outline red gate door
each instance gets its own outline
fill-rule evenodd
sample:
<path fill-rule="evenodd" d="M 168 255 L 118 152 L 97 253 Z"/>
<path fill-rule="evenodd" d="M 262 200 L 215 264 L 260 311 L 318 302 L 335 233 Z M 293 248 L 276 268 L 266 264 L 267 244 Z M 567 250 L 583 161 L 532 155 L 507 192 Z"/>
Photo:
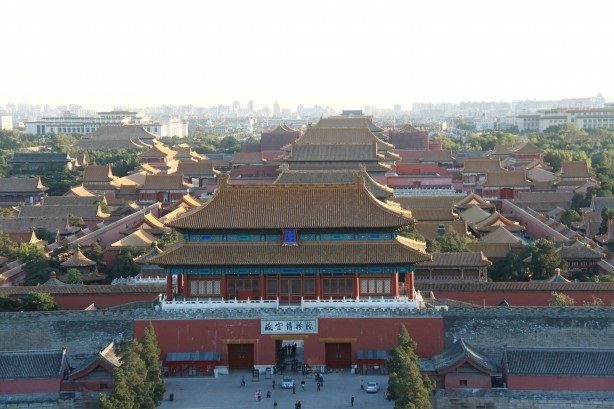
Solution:
<path fill-rule="evenodd" d="M 346 369 L 351 367 L 352 362 L 351 347 L 351 343 L 325 343 L 325 356 L 326 364 L 327 368 L 336 369 Z"/>
<path fill-rule="evenodd" d="M 229 369 L 253 369 L 254 363 L 254 344 L 228 344 L 228 361 Z"/>

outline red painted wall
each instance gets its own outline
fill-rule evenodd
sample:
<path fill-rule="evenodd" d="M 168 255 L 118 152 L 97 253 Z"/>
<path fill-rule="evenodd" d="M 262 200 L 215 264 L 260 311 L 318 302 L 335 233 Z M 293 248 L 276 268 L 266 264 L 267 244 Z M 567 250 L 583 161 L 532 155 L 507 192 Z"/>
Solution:
<path fill-rule="evenodd" d="M 472 292 L 468 291 L 435 291 L 435 297 L 439 299 L 451 299 L 481 305 L 485 302 L 486 306 L 496 306 L 505 298 L 512 306 L 547 306 L 551 296 L 551 291 L 476 291 Z M 614 291 L 558 291 L 566 294 L 575 300 L 576 304 L 581 306 L 584 301 L 592 301 L 593 296 L 602 299 L 605 305 L 611 305 L 614 300 Z"/>
<path fill-rule="evenodd" d="M 608 377 L 556 376 L 530 376 L 508 375 L 507 380 L 509 389 L 549 390 L 589 391 L 612 391 L 614 383 L 614 377 Z"/>
<path fill-rule="evenodd" d="M 43 393 L 50 392 L 60 392 L 61 379 L 19 379 L 15 380 L 0 380 L 0 395 L 9 394 Z"/>
<path fill-rule="evenodd" d="M 488 375 L 466 374 L 462 374 L 450 373 L 445 375 L 445 389 L 473 388 L 491 389 L 491 377 Z M 466 386 L 460 386 L 460 380 L 464 380 L 468 381 Z"/>
<path fill-rule="evenodd" d="M 356 342 L 352 343 L 352 354 L 355 363 L 357 350 L 387 350 L 394 346 L 400 324 L 405 324 L 410 334 L 417 344 L 417 354 L 422 357 L 430 357 L 443 351 L 444 345 L 444 327 L 442 318 L 323 318 L 318 320 L 318 334 L 299 337 L 305 341 L 305 361 L 312 365 L 325 364 L 325 344 L 321 338 L 356 338 Z M 229 339 L 257 339 L 254 349 L 255 365 L 264 365 L 273 364 L 275 360 L 275 341 L 271 335 L 260 335 L 260 319 L 229 319 L 204 319 L 202 320 L 152 320 L 157 335 L 163 360 L 167 352 L 215 351 L 221 353 L 221 364 L 228 363 L 227 346 L 222 340 Z M 141 338 L 149 320 L 135 320 L 134 327 L 136 336 Z"/>

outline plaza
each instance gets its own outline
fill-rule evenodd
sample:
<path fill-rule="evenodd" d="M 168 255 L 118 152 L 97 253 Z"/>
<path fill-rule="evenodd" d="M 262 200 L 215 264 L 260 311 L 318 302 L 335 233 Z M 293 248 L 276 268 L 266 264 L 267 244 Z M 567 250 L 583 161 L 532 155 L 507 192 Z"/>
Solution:
<path fill-rule="evenodd" d="M 296 401 L 301 401 L 302 409 L 323 408 L 331 409 L 351 407 L 351 395 L 355 397 L 354 408 L 385 409 L 393 408 L 393 403 L 385 399 L 388 377 L 383 375 L 364 376 L 345 373 L 336 373 L 324 374 L 324 385 L 318 393 L 316 382 L 313 377 L 305 379 L 305 390 L 301 389 L 300 383 L 303 377 L 299 374 L 293 376 L 296 386 L 296 394 L 293 394 L 291 389 L 280 389 L 282 376 L 276 375 L 270 379 L 260 376 L 259 381 L 252 381 L 251 373 L 235 371 L 229 375 L 214 378 L 210 377 L 180 378 L 165 378 L 166 391 L 164 400 L 161 405 L 160 409 L 235 409 L 272 408 L 275 400 L 278 404 L 278 409 L 293 409 Z M 365 386 L 370 380 L 380 383 L 380 391 L 370 395 L 360 389 L 361 378 Z M 259 403 L 254 396 L 259 389 L 262 394 L 262 399 Z M 241 377 L 245 377 L 246 387 L 241 387 Z M 175 394 L 172 402 L 168 400 L 170 393 Z M 272 389 L 272 379 L 276 381 L 276 389 Z M 271 398 L 266 398 L 267 391 L 271 391 Z"/>

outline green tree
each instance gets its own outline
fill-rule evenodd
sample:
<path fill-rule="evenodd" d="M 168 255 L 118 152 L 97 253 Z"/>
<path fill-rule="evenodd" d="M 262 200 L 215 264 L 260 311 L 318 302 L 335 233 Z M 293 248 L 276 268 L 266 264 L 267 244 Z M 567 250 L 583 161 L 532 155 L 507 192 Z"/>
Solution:
<path fill-rule="evenodd" d="M 525 255 L 530 258 L 528 266 L 533 279 L 540 280 L 544 280 L 552 277 L 555 273 L 555 269 L 563 267 L 564 263 L 560 256 L 560 254 L 553 243 L 545 239 L 538 239 L 525 248 Z"/>
<path fill-rule="evenodd" d="M 125 176 L 140 164 L 139 151 L 135 149 L 129 150 L 114 150 L 102 151 L 100 150 L 88 151 L 90 163 L 96 165 L 111 165 L 113 170 L 113 175 L 121 177 Z"/>
<path fill-rule="evenodd" d="M 9 298 L 4 296 L 0 296 L 0 312 L 16 312 L 21 310 L 21 304 L 19 301 L 15 300 Z"/>
<path fill-rule="evenodd" d="M 134 262 L 134 258 L 140 253 L 134 249 L 128 248 L 120 251 L 120 252 L 111 271 L 111 278 L 129 277 L 133 277 L 139 274 L 140 270 L 140 266 Z"/>
<path fill-rule="evenodd" d="M 551 297 L 549 301 L 549 306 L 571 306 L 575 305 L 575 303 L 574 299 L 564 293 L 552 292 Z"/>
<path fill-rule="evenodd" d="M 85 228 L 86 226 L 84 221 L 82 217 L 76 215 L 70 214 L 69 213 L 68 218 L 69 224 L 76 227 Z"/>
<path fill-rule="evenodd" d="M 416 343 L 410 337 L 405 326 L 401 324 L 397 338 L 397 344 L 390 352 L 390 357 L 386 363 L 389 375 L 389 382 L 388 391 L 395 402 L 394 409 L 426 409 L 431 408 L 430 395 L 433 389 L 433 384 L 428 377 L 421 375 L 419 368 L 419 359 L 415 351 L 416 347 Z"/>
<path fill-rule="evenodd" d="M 47 243 L 51 243 L 55 242 L 56 236 L 56 234 L 51 232 L 44 228 L 35 228 L 35 233 L 38 239 L 46 241 Z"/>
<path fill-rule="evenodd" d="M 571 209 L 577 212 L 580 212 L 580 209 L 583 208 L 587 207 L 590 203 L 591 197 L 586 197 L 589 195 L 583 195 L 579 193 L 574 193 L 571 203 Z"/>
<path fill-rule="evenodd" d="M 76 268 L 70 268 L 67 272 L 67 281 L 66 279 L 67 284 L 80 284 L 83 282 L 82 277 L 80 271 Z"/>
<path fill-rule="evenodd" d="M 497 261 L 488 267 L 488 277 L 495 281 L 522 281 L 526 278 L 524 272 L 524 265 L 522 256 L 515 252 L 509 251 L 504 259 Z"/>
<path fill-rule="evenodd" d="M 582 304 L 585 306 L 604 306 L 604 303 L 602 299 L 595 296 L 592 296 L 592 300 L 590 301 L 586 301 Z"/>
<path fill-rule="evenodd" d="M 601 214 L 601 223 L 599 229 L 599 234 L 603 234 L 607 232 L 610 221 L 614 219 L 614 208 L 603 208 Z"/>
<path fill-rule="evenodd" d="M 120 367 L 114 370 L 114 383 L 112 392 L 109 396 L 101 395 L 100 404 L 101 409 L 138 409 L 139 407 L 135 402 L 134 395 L 131 386 L 128 382 L 128 379 L 125 368 Z"/>
<path fill-rule="evenodd" d="M 575 210 L 571 209 L 567 210 L 562 214 L 560 219 L 561 223 L 566 224 L 564 225 L 570 226 L 575 222 L 579 221 L 581 219 L 581 215 Z"/>
<path fill-rule="evenodd" d="M 23 310 L 28 311 L 50 311 L 57 310 L 58 306 L 57 304 L 51 295 L 45 293 L 33 292 L 25 294 L 21 297 L 21 306 Z"/>
<path fill-rule="evenodd" d="M 161 375 L 160 351 L 154 329 L 151 321 L 147 327 L 146 326 L 143 339 L 141 340 L 142 348 L 141 356 L 145 364 L 146 370 L 146 380 L 149 385 L 153 401 L 157 403 L 161 401 L 163 398 L 165 390 L 164 382 Z"/>
<path fill-rule="evenodd" d="M 3 231 L 0 231 L 0 256 L 6 257 L 8 258 L 12 257 L 18 246 L 15 242 L 11 241 L 7 233 Z"/>
<path fill-rule="evenodd" d="M 476 240 L 466 236 L 462 236 L 455 232 L 450 232 L 438 237 L 431 241 L 427 241 L 427 251 L 432 253 L 435 252 L 471 252 L 469 245 Z"/>
<path fill-rule="evenodd" d="M 162 236 L 160 242 L 162 248 L 169 244 L 173 244 L 179 240 L 179 235 L 176 230 L 172 229 L 171 230 L 165 231 Z"/>

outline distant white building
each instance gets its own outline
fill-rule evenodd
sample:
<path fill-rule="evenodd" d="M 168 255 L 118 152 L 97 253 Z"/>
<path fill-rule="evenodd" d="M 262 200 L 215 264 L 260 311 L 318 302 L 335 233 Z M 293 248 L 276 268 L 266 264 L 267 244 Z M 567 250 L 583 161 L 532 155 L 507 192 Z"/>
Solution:
<path fill-rule="evenodd" d="M 175 116 L 166 116 L 162 122 L 153 121 L 148 118 L 142 116 L 136 112 L 117 110 L 115 111 L 99 112 L 94 116 L 78 116 L 67 113 L 58 117 L 46 117 L 36 120 L 24 122 L 26 133 L 39 134 L 39 135 L 50 134 L 65 133 L 86 135 L 95 132 L 100 125 L 111 125 L 142 124 L 147 131 L 152 133 L 159 137 L 173 136 L 184 137 L 188 135 L 188 130 L 187 123 L 182 122 L 180 118 Z"/>
<path fill-rule="evenodd" d="M 533 114 L 523 114 L 515 116 L 515 124 L 518 128 L 520 132 L 533 131 L 542 132 L 551 127 L 556 126 L 560 126 L 569 124 L 573 125 L 579 129 L 594 129 L 601 128 L 614 129 L 614 103 L 607 103 L 601 108 L 566 109 L 562 108 L 544 110 L 540 110 Z"/>
<path fill-rule="evenodd" d="M 8 115 L 2 115 L 4 116 L 0 116 L 0 130 L 13 130 L 13 121 L 12 116 Z"/>

